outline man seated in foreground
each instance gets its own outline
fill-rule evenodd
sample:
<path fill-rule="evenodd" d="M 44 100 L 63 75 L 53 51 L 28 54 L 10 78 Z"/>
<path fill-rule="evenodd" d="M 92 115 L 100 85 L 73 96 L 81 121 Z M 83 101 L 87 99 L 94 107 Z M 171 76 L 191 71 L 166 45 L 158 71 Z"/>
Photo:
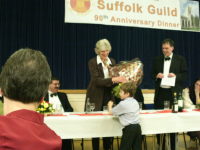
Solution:
<path fill-rule="evenodd" d="M 57 104 L 61 104 L 62 105 L 62 109 L 66 112 L 73 112 L 73 109 L 70 104 L 67 97 L 66 93 L 58 92 L 60 85 L 59 79 L 55 76 L 52 76 L 51 79 L 51 81 L 49 85 L 49 89 L 47 94 L 45 96 L 44 100 L 50 103 L 53 103 L 53 108 L 55 109 Z M 62 139 L 62 150 L 72 150 L 72 143 L 73 143 L 72 139 Z"/>
<path fill-rule="evenodd" d="M 44 97 L 47 92 L 49 84 L 51 80 L 51 73 L 50 68 L 47 62 L 46 58 L 40 51 L 28 49 L 20 49 L 13 54 L 6 62 L 2 69 L 0 77 L 0 94 L 4 96 L 4 116 L 0 116 L 0 148 L 5 150 L 9 149 L 22 150 L 61 150 L 61 138 L 52 130 L 44 123 L 44 115 L 36 112 L 36 110 L 42 100 L 43 102 Z"/>

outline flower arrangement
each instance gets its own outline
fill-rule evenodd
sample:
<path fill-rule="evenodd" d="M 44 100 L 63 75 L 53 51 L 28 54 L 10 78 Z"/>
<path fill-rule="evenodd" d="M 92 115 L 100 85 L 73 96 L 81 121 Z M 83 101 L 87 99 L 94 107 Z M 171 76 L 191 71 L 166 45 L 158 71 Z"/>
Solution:
<path fill-rule="evenodd" d="M 48 103 L 50 102 L 43 101 L 38 107 L 36 111 L 39 113 L 43 114 L 46 113 L 51 113 L 51 114 L 56 111 L 52 108 L 52 105 L 54 104 Z"/>
<path fill-rule="evenodd" d="M 120 98 L 119 92 L 120 94 L 120 88 L 122 84 L 123 83 L 119 83 L 117 87 L 116 85 L 112 90 L 111 92 L 115 97 Z"/>
<path fill-rule="evenodd" d="M 110 69 L 110 73 L 111 77 L 123 76 L 126 77 L 127 81 L 127 82 L 131 82 L 137 86 L 138 87 L 142 81 L 143 77 L 143 65 L 141 61 L 137 58 L 134 59 L 130 61 L 122 61 L 118 64 Z M 122 84 L 120 82 L 119 85 L 114 87 L 112 91 L 112 93 L 115 97 L 120 98 L 119 91 L 120 93 L 120 88 Z"/>
<path fill-rule="evenodd" d="M 196 104 L 196 108 L 199 109 L 200 109 L 200 104 Z M 200 102 L 200 100 L 197 101 Z"/>
<path fill-rule="evenodd" d="M 199 109 L 200 109 L 200 104 L 196 104 L 196 108 Z"/>

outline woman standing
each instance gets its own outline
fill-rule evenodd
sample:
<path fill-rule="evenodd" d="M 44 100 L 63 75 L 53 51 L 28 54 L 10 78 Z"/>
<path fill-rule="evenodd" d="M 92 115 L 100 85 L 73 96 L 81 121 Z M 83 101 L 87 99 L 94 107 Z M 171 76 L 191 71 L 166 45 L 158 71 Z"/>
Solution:
<path fill-rule="evenodd" d="M 110 78 L 109 71 L 110 67 L 116 64 L 114 59 L 108 57 L 108 56 L 111 51 L 111 46 L 108 40 L 106 39 L 102 39 L 97 42 L 96 45 L 95 49 L 94 49 L 97 55 L 97 56 L 90 60 L 89 63 L 89 67 L 91 78 L 91 80 L 87 89 L 86 99 L 89 98 L 91 103 L 95 103 L 95 111 L 101 111 L 103 110 L 103 106 L 107 106 L 107 104 L 110 100 L 114 101 L 114 97 L 111 93 L 112 87 L 115 83 L 120 82 L 125 83 L 127 78 L 123 77 L 116 77 Z M 105 137 L 107 138 L 103 138 L 103 146 L 105 150 L 109 150 L 111 147 L 111 138 L 109 137 Z M 93 138 L 92 141 L 93 150 L 99 150 L 99 138 Z"/>

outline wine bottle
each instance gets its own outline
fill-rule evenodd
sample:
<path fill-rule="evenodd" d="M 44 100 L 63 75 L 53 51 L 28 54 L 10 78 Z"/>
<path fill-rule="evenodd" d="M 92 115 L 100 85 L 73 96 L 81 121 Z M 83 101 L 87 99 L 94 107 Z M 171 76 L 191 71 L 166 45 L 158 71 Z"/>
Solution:
<path fill-rule="evenodd" d="M 87 98 L 86 107 L 86 113 L 90 113 L 91 111 L 90 100 L 91 99 Z"/>
<path fill-rule="evenodd" d="M 183 108 L 183 98 L 182 100 L 181 92 L 179 92 L 178 103 L 178 112 L 182 112 Z"/>
<path fill-rule="evenodd" d="M 178 111 L 178 102 L 176 97 L 176 93 L 174 93 L 174 99 L 173 104 L 172 113 L 177 113 Z"/>

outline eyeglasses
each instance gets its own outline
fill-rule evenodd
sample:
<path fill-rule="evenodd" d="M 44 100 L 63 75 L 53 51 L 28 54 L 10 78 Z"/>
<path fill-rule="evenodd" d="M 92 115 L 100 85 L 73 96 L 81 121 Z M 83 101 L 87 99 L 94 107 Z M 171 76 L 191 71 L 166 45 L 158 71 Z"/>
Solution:
<path fill-rule="evenodd" d="M 62 84 L 58 83 L 52 84 L 55 86 L 58 86 L 56 85 L 60 86 Z"/>

